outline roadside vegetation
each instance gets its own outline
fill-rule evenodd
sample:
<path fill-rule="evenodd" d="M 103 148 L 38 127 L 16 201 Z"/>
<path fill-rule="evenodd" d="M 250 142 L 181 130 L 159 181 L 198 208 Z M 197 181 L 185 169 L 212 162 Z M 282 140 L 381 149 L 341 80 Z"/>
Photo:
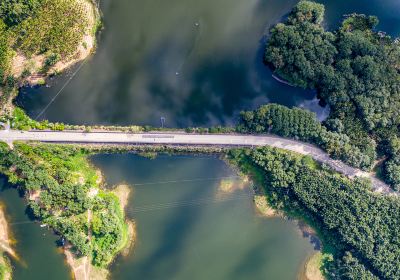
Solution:
<path fill-rule="evenodd" d="M 352 180 L 316 163 L 311 158 L 269 147 L 262 147 L 254 150 L 244 149 L 235 149 L 229 153 L 231 160 L 239 166 L 244 173 L 257 172 L 264 180 L 264 188 L 269 204 L 277 210 L 282 210 L 290 215 L 304 219 L 316 229 L 324 244 L 323 251 L 325 255 L 321 269 L 328 279 L 400 279 L 399 259 L 400 253 L 400 234 L 398 230 L 400 223 L 400 200 L 396 197 L 373 193 L 369 182 L 361 179 Z"/>
<path fill-rule="evenodd" d="M 325 31 L 322 25 L 324 14 L 324 6 L 314 2 L 301 0 L 294 8 L 284 23 L 278 23 L 271 31 L 271 35 L 266 46 L 265 61 L 274 71 L 278 75 L 294 85 L 305 88 L 316 89 L 319 97 L 331 107 L 331 114 L 323 124 L 334 135 L 342 135 L 346 138 L 343 144 L 348 147 L 340 152 L 340 157 L 352 165 L 366 169 L 371 169 L 377 159 L 391 158 L 385 165 L 384 176 L 387 182 L 392 184 L 393 188 L 398 188 L 399 158 L 390 153 L 390 144 L 400 136 L 400 39 L 394 39 L 382 32 L 374 30 L 379 22 L 377 17 L 357 14 L 353 14 L 346 17 L 339 29 L 332 32 Z"/>
<path fill-rule="evenodd" d="M 276 104 L 269 104 L 260 107 L 258 110 L 241 112 L 237 130 L 243 133 L 270 133 L 285 137 L 292 138 L 317 145 L 326 150 L 331 157 L 339 159 L 355 167 L 360 168 L 368 171 L 374 163 L 376 156 L 376 143 L 368 138 L 369 143 L 365 144 L 363 150 L 356 146 L 346 134 L 335 131 L 328 130 L 325 126 L 318 121 L 315 114 L 309 111 L 303 109 L 297 108 L 290 109 L 284 106 Z"/>
<path fill-rule="evenodd" d="M 60 243 L 67 242 L 76 257 L 89 256 L 93 265 L 98 267 L 105 268 L 125 246 L 128 241 L 127 225 L 125 221 L 124 213 L 118 198 L 112 191 L 108 191 L 101 188 L 98 176 L 87 160 L 88 150 L 71 146 L 43 145 L 16 143 L 12 151 L 3 143 L 0 147 L 0 171 L 8 176 L 9 182 L 17 186 L 28 201 L 28 208 L 34 218 L 51 227 L 60 237 Z"/>

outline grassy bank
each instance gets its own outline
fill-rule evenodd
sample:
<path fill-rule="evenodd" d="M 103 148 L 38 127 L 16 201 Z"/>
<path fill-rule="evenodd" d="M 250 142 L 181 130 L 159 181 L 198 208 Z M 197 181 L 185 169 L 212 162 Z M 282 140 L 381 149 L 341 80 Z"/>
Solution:
<path fill-rule="evenodd" d="M 4 254 L 0 252 L 0 280 L 9 280 L 12 278 L 11 275 L 12 270 L 9 261 L 5 255 L 4 257 Z"/>
<path fill-rule="evenodd" d="M 90 264 L 99 268 L 106 268 L 120 251 L 128 244 L 128 229 L 122 205 L 118 196 L 112 191 L 104 189 L 99 174 L 88 162 L 89 151 L 80 147 L 16 143 L 12 151 L 3 143 L 0 147 L 0 171 L 8 176 L 9 181 L 17 186 L 24 194 L 28 202 L 28 210 L 34 218 L 51 227 L 60 237 L 60 244 L 63 243 L 76 258 L 87 257 Z"/>

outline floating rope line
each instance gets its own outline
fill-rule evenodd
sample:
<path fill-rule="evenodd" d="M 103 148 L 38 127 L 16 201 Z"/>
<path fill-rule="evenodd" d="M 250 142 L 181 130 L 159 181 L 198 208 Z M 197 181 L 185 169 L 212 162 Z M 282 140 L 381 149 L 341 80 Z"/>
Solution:
<path fill-rule="evenodd" d="M 40 113 L 36 116 L 35 121 L 37 121 L 39 117 L 41 117 L 47 110 L 61 93 L 62 93 L 65 88 L 71 81 L 80 70 L 84 64 L 88 61 L 88 58 L 86 58 L 79 66 L 76 71 L 72 74 L 57 93 L 50 101 Z"/>

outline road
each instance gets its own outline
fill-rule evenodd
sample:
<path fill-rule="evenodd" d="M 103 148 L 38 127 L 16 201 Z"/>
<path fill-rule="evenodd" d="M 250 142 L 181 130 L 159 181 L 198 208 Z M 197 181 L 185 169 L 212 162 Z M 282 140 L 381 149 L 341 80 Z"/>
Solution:
<path fill-rule="evenodd" d="M 393 192 L 389 186 L 369 173 L 360 170 L 349 166 L 340 161 L 330 158 L 326 152 L 313 145 L 298 141 L 270 135 L 260 135 L 202 134 L 170 133 L 139 133 L 109 132 L 50 131 L 30 131 L 0 130 L 0 140 L 9 143 L 16 141 L 34 141 L 60 143 L 111 144 L 147 144 L 151 145 L 156 144 L 181 145 L 202 145 L 225 146 L 248 146 L 252 147 L 259 146 L 268 146 L 275 147 L 299 153 L 305 155 L 309 155 L 317 161 L 326 164 L 335 170 L 349 177 L 366 177 L 370 179 L 373 185 L 374 191 L 388 193 L 398 195 L 398 193 Z"/>

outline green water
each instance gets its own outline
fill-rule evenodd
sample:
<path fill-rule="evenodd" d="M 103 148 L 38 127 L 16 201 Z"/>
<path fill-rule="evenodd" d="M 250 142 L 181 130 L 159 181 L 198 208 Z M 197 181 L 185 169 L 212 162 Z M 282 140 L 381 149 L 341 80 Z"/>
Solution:
<path fill-rule="evenodd" d="M 156 159 L 152 160 L 130 154 L 122 155 L 99 155 L 92 158 L 93 163 L 103 171 L 109 185 L 124 183 L 131 185 L 133 193 L 130 199 L 127 209 L 128 216 L 137 222 L 137 241 L 132 254 L 127 257 L 119 257 L 111 268 L 113 279 L 147 279 L 151 280 L 164 279 L 184 280 L 189 279 L 259 279 L 294 280 L 305 259 L 314 249 L 309 240 L 303 237 L 294 223 L 278 218 L 260 218 L 255 211 L 251 196 L 251 192 L 248 186 L 229 194 L 222 194 L 218 191 L 222 178 L 236 176 L 234 172 L 223 162 L 214 157 L 168 156 L 160 156 Z M 233 177 L 235 185 L 239 187 L 240 179 Z"/>
<path fill-rule="evenodd" d="M 26 208 L 24 200 L 19 196 L 18 191 L 9 185 L 4 177 L 0 176 L 0 202 L 6 206 L 6 212 L 13 237 L 17 242 L 15 249 L 20 258 L 20 262 L 12 259 L 13 273 L 13 280 L 51 280 L 55 279 L 59 280 L 70 279 L 70 271 L 64 262 L 63 254 L 57 249 L 56 244 L 57 237 L 50 231 L 41 227 L 36 223 L 33 224 L 25 212 Z"/>

